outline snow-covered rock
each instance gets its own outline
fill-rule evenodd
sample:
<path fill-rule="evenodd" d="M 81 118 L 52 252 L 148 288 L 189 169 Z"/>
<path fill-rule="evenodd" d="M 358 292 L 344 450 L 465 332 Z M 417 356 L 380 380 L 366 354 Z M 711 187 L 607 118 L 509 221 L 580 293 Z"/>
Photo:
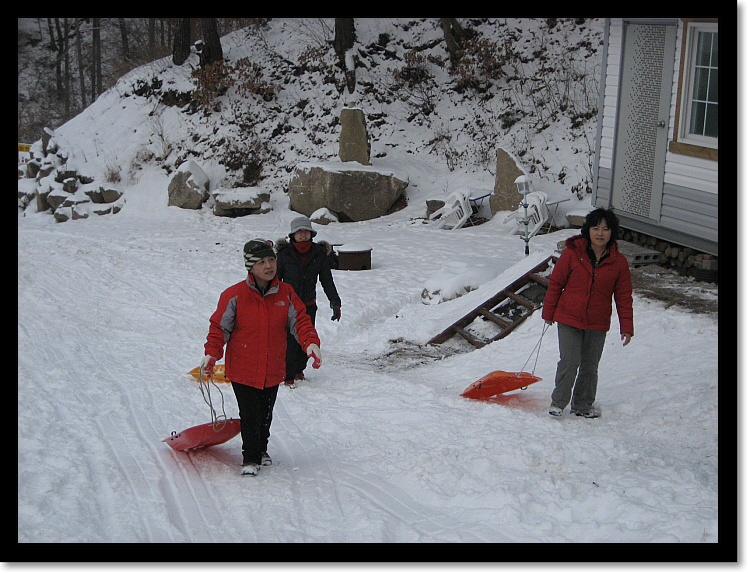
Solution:
<path fill-rule="evenodd" d="M 186 209 L 200 209 L 209 196 L 209 181 L 207 176 L 194 160 L 188 160 L 181 164 L 170 181 L 168 189 L 168 205 L 175 206 Z"/>
<path fill-rule="evenodd" d="M 234 217 L 255 214 L 265 213 L 272 209 L 270 202 L 270 193 L 267 189 L 260 187 L 240 187 L 238 188 L 218 188 L 211 192 L 214 202 L 213 213 L 218 216 L 223 216 Z"/>
<path fill-rule="evenodd" d="M 392 170 L 363 165 L 357 162 L 324 162 L 318 163 L 307 162 L 297 165 L 289 186 L 290 205 L 292 209 L 308 216 L 321 208 L 326 208 L 336 214 L 340 221 L 363 221 L 383 216 L 390 212 L 408 185 L 408 177 L 395 174 Z"/>

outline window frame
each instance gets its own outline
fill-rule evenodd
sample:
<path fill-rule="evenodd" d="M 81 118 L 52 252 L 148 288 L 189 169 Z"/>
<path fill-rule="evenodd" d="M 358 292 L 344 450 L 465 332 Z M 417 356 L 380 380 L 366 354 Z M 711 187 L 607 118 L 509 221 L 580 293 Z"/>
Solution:
<path fill-rule="evenodd" d="M 688 133 L 695 71 L 695 60 L 696 46 L 699 32 L 718 32 L 718 19 L 683 19 L 683 33 L 674 130 L 673 137 L 668 149 L 672 152 L 718 161 L 718 137 L 696 136 Z"/>

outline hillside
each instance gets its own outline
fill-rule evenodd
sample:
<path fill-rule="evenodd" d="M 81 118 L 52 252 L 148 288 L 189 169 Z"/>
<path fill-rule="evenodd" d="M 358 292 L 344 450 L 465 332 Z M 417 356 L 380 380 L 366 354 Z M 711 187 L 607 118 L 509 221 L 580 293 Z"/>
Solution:
<path fill-rule="evenodd" d="M 90 175 L 131 184 L 143 166 L 154 163 L 169 171 L 188 157 L 195 158 L 210 174 L 213 187 L 260 183 L 274 191 L 284 189 L 293 166 L 301 160 L 329 160 L 337 155 L 340 109 L 344 106 L 361 107 L 366 114 L 374 161 L 418 160 L 447 166 L 450 172 L 494 174 L 496 148 L 502 146 L 519 158 L 528 171 L 551 181 L 562 181 L 582 195 L 590 188 L 602 22 L 590 19 L 462 19 L 463 25 L 475 34 L 476 47 L 459 74 L 450 74 L 446 46 L 437 19 L 356 19 L 357 43 L 349 55 L 356 67 L 356 90 L 348 94 L 329 39 L 329 26 L 318 20 L 273 19 L 266 27 L 240 30 L 221 39 L 227 67 L 234 69 L 234 85 L 196 111 L 195 79 L 191 74 L 199 59 L 194 53 L 185 65 L 176 68 L 168 57 L 130 72 L 81 114 L 57 130 L 56 137 L 77 163 L 85 163 Z M 133 129 L 129 119 L 118 120 L 113 111 L 129 109 L 140 116 Z M 94 133 L 82 133 L 94 118 L 105 118 Z"/>

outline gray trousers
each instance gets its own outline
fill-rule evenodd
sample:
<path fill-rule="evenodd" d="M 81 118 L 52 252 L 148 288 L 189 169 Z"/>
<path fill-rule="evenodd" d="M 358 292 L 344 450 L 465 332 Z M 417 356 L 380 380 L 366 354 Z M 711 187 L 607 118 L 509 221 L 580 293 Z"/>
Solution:
<path fill-rule="evenodd" d="M 557 322 L 560 359 L 558 363 L 555 381 L 555 388 L 552 394 L 552 405 L 563 409 L 571 402 L 571 409 L 583 411 L 592 407 L 596 396 L 598 376 L 598 365 L 602 354 L 607 333 L 598 331 L 586 330 L 559 323 Z"/>

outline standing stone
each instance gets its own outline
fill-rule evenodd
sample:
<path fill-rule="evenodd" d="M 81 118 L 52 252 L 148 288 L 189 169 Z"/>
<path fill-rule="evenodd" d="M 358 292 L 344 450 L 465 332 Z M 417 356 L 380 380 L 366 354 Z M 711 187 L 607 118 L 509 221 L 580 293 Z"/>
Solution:
<path fill-rule="evenodd" d="M 203 203 L 208 199 L 209 179 L 202 169 L 193 160 L 188 160 L 180 165 L 169 184 L 168 191 L 168 206 L 175 206 L 186 209 L 200 209 Z"/>
<path fill-rule="evenodd" d="M 364 114 L 361 109 L 347 108 L 342 108 L 340 119 L 342 128 L 340 137 L 339 156 L 342 162 L 355 161 L 365 165 L 370 165 L 370 147 Z"/>
<path fill-rule="evenodd" d="M 519 167 L 513 157 L 503 149 L 499 148 L 497 152 L 497 160 L 494 192 L 490 199 L 491 212 L 494 214 L 500 211 L 515 211 L 521 202 L 522 196 L 517 190 L 515 180 L 524 173 Z"/>

